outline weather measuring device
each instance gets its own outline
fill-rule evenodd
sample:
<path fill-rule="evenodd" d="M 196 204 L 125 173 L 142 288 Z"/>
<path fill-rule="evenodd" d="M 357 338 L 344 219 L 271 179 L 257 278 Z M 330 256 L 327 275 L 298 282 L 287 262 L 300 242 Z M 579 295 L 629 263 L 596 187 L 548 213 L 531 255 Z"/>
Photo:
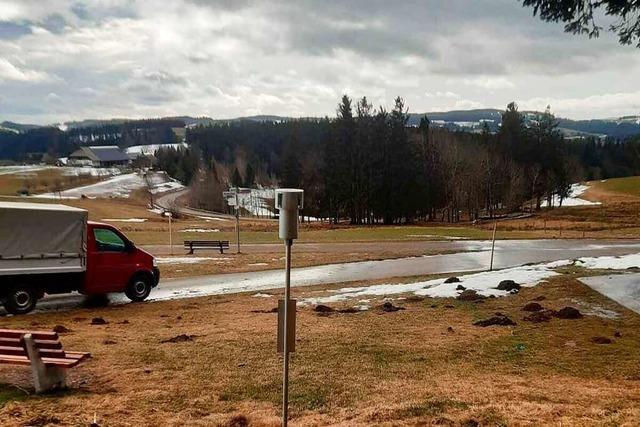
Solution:
<path fill-rule="evenodd" d="M 284 300 L 280 300 L 278 306 L 278 352 L 283 353 L 283 393 L 282 426 L 288 426 L 288 388 L 289 366 L 289 353 L 295 351 L 295 325 L 296 301 L 290 299 L 290 286 L 291 252 L 293 240 L 298 238 L 298 225 L 299 211 L 303 208 L 304 198 L 304 192 L 300 189 L 277 189 L 275 193 L 275 206 L 279 213 L 279 238 L 284 240 L 286 257 L 285 270 L 285 293 Z"/>

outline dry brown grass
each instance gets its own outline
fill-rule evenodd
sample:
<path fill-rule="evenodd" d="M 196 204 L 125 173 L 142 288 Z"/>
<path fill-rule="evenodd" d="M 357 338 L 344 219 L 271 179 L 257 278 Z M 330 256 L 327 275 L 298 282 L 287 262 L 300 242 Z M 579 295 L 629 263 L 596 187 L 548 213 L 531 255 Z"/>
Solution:
<path fill-rule="evenodd" d="M 0 175 L 0 195 L 16 196 L 17 192 L 27 188 L 30 194 L 37 194 L 68 189 L 95 183 L 106 178 L 87 175 L 75 176 L 63 176 L 64 170 L 52 168 L 42 170 Z"/>
<path fill-rule="evenodd" d="M 299 311 L 297 351 L 292 359 L 291 405 L 294 425 L 401 425 L 462 423 L 473 419 L 484 425 L 547 425 L 634 424 L 640 415 L 639 371 L 640 317 L 597 294 L 570 277 L 562 277 L 535 288 L 526 288 L 518 295 L 477 304 L 438 299 L 412 299 L 394 301 L 407 309 L 393 313 L 370 312 L 319 316 L 308 307 Z M 255 312 L 271 310 L 277 298 L 255 298 L 248 295 L 231 295 L 175 301 L 5 318 L 3 327 L 47 329 L 61 323 L 74 331 L 61 337 L 68 349 L 92 351 L 93 360 L 71 371 L 71 391 L 51 396 L 27 396 L 8 385 L 0 386 L 5 403 L 0 412 L 3 425 L 25 425 L 36 420 L 56 420 L 61 425 L 87 425 L 95 413 L 101 426 L 142 425 L 228 425 L 233 416 L 245 416 L 252 425 L 278 425 L 281 359 L 275 354 L 275 314 Z M 622 317 L 614 320 L 588 316 L 579 320 L 554 320 L 536 325 L 523 321 L 522 305 L 543 294 L 543 306 L 556 309 L 576 302 L 618 310 Z M 28 368 L 0 367 L 1 382 L 30 389 Z M 492 315 L 497 310 L 510 316 L 519 324 L 513 328 L 472 326 L 472 321 Z M 160 344 L 161 340 L 181 334 L 197 335 L 192 342 Z M 294 291 L 299 298 L 320 294 L 327 286 Z M 592 344 L 592 336 L 612 337 L 613 345 Z M 104 326 L 89 326 L 91 317 L 101 316 L 110 323 Z"/>

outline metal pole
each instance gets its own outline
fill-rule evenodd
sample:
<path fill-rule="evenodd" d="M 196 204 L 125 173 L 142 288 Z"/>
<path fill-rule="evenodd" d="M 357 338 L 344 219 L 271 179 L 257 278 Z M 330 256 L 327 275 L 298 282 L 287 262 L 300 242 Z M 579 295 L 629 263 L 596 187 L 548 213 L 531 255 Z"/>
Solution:
<path fill-rule="evenodd" d="M 286 260 L 285 269 L 285 299 L 284 308 L 283 331 L 283 389 L 282 426 L 287 427 L 288 423 L 288 403 L 289 361 L 288 334 L 288 313 L 290 297 L 290 282 L 291 260 L 291 253 L 292 239 L 287 239 L 285 243 Z"/>
<path fill-rule="evenodd" d="M 169 235 L 170 251 L 170 255 L 173 255 L 172 233 L 172 215 L 173 214 L 169 213 Z"/>
<path fill-rule="evenodd" d="M 492 240 L 491 258 L 490 265 L 490 270 L 488 271 L 492 271 L 493 269 L 494 254 L 495 246 L 496 233 L 497 225 L 497 219 L 494 223 L 493 235 Z"/>
<path fill-rule="evenodd" d="M 237 254 L 240 254 L 240 224 L 239 219 L 240 215 L 239 214 L 239 203 L 238 192 L 238 188 L 236 188 L 235 198 L 236 200 L 236 224 L 237 244 Z"/>

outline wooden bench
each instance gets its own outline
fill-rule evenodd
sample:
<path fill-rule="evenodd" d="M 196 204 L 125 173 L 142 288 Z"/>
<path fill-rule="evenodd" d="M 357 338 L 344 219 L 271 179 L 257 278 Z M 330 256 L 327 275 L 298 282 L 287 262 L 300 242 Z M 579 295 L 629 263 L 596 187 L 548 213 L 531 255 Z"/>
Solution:
<path fill-rule="evenodd" d="M 196 240 L 192 241 L 184 241 L 184 248 L 189 251 L 188 254 L 194 254 L 194 250 L 199 249 L 218 249 L 222 255 L 225 249 L 229 249 L 229 241 L 199 241 Z"/>
<path fill-rule="evenodd" d="M 0 329 L 0 363 L 31 366 L 35 389 L 37 393 L 66 387 L 66 369 L 73 367 L 90 357 L 90 353 L 65 351 L 56 332 Z"/>

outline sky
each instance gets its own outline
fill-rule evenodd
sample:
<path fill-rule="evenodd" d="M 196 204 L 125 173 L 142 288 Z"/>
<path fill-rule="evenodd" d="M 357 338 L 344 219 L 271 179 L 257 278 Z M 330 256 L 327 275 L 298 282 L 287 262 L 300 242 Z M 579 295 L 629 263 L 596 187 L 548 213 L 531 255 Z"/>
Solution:
<path fill-rule="evenodd" d="M 84 119 L 135 118 L 183 115 L 229 118 L 260 114 L 291 116 L 334 116 L 339 99 L 344 93 L 354 98 L 366 97 L 376 106 L 392 107 L 395 96 L 403 97 L 411 113 L 481 108 L 503 108 L 513 100 L 524 110 L 543 110 L 548 104 L 557 116 L 579 119 L 640 115 L 640 48 L 619 45 L 616 35 L 604 32 L 599 39 L 563 33 L 562 24 L 542 22 L 517 0 L 351 0 L 266 0 L 153 0 L 0 0 L 0 120 L 47 124 Z"/>

